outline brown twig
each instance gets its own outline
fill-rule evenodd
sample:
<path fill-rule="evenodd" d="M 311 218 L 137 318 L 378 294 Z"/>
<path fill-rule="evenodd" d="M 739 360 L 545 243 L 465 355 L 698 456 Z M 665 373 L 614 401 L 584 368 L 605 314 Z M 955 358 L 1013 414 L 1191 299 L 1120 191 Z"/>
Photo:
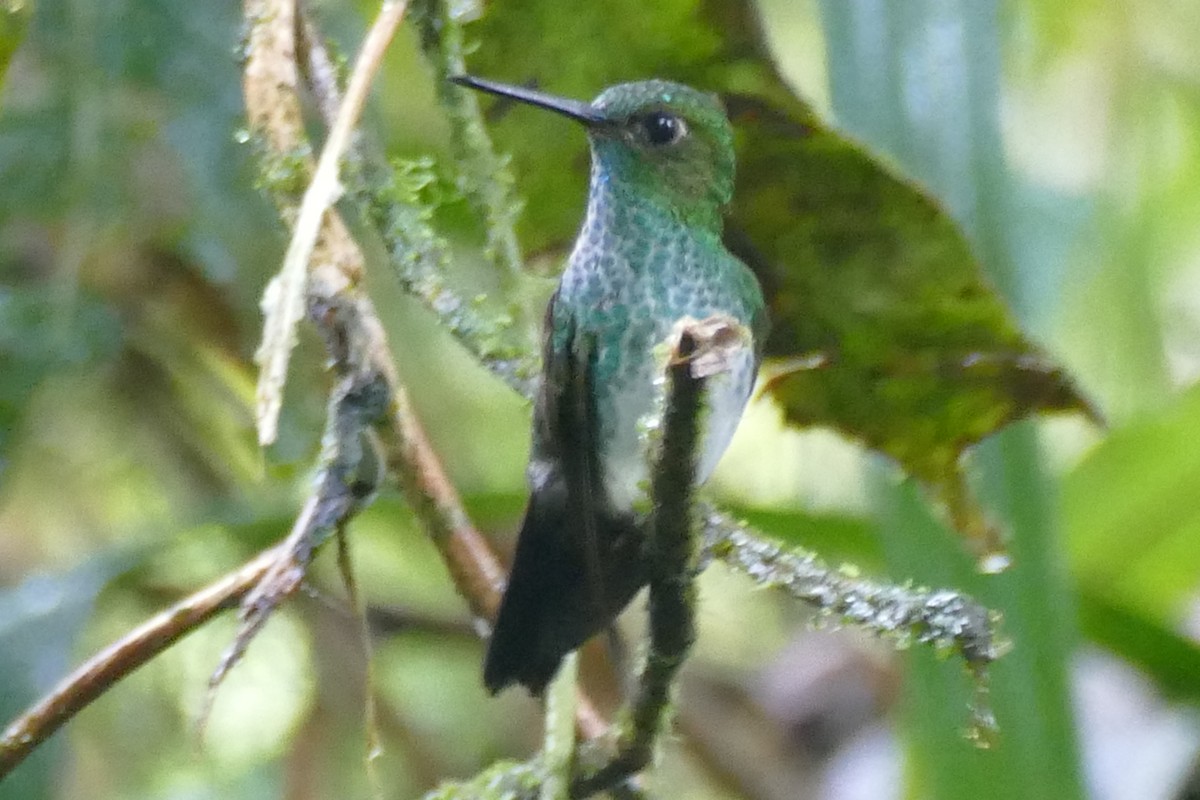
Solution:
<path fill-rule="evenodd" d="M 382 752 L 382 740 L 379 722 L 379 711 L 374 690 L 373 652 L 370 627 L 364 603 L 360 593 L 351 557 L 348 532 L 344 526 L 339 526 L 336 537 L 338 568 L 354 615 L 358 623 L 365 674 L 363 678 L 364 725 L 366 737 L 366 753 L 364 765 L 373 797 L 379 800 L 385 796 L 382 781 L 376 765 L 377 758 Z"/>
<path fill-rule="evenodd" d="M 145 622 L 90 659 L 61 681 L 53 690 L 11 723 L 0 738 L 0 780 L 77 713 L 118 682 L 221 612 L 235 607 L 243 597 L 255 587 L 276 559 L 278 546 L 265 551 L 235 571 L 227 574 Z"/>
<path fill-rule="evenodd" d="M 256 359 L 262 364 L 255 403 L 260 443 L 265 446 L 274 442 L 290 356 L 296 342 L 296 327 L 303 313 L 309 263 L 326 213 L 342 193 L 339 177 L 339 164 L 350 143 L 352 133 L 364 107 L 370 86 L 388 45 L 403 18 L 408 3 L 395 0 L 384 0 L 360 50 L 344 97 L 295 216 L 291 239 L 282 266 L 264 296 L 264 333 Z"/>

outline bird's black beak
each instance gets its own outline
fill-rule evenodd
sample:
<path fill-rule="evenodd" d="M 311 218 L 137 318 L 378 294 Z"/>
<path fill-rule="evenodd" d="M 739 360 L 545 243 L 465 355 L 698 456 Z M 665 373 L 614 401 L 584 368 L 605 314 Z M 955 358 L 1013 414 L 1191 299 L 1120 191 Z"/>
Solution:
<path fill-rule="evenodd" d="M 499 83 L 466 75 L 455 75 L 448 79 L 459 85 L 515 100 L 567 116 L 589 127 L 600 126 L 608 121 L 591 103 L 558 97 L 531 89 Z"/>

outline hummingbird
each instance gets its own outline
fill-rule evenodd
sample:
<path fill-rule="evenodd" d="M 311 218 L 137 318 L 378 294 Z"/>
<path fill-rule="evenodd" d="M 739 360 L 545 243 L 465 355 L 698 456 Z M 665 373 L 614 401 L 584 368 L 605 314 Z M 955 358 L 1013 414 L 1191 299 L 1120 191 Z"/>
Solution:
<path fill-rule="evenodd" d="M 666 360 L 662 346 L 684 318 L 731 317 L 750 333 L 755 345 L 741 349 L 728 370 L 708 379 L 702 440 L 697 452 L 696 483 L 707 480 L 730 441 L 753 389 L 767 324 L 763 296 L 755 275 L 722 243 L 722 213 L 733 194 L 735 164 L 733 130 L 718 97 L 681 84 L 656 79 L 614 85 L 588 103 L 469 76 L 454 76 L 454 83 L 554 112 L 582 124 L 591 146 L 591 168 L 586 214 L 568 262 L 544 315 L 543 372 L 535 401 L 531 453 L 527 473 L 530 494 L 509 577 L 487 651 L 483 684 L 493 694 L 516 682 L 539 696 L 567 654 L 610 625 L 648 580 L 638 508 L 646 500 L 649 471 L 645 432 L 660 404 Z"/>

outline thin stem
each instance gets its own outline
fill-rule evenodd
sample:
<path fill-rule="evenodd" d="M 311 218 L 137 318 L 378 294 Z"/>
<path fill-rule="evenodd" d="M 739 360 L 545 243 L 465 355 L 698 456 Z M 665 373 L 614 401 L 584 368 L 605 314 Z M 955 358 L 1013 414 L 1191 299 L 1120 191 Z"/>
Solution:
<path fill-rule="evenodd" d="M 568 800 L 575 750 L 575 726 L 573 722 L 578 672 L 578 653 L 572 652 L 565 657 L 545 696 L 544 731 L 541 758 L 543 777 L 538 800 Z"/>
<path fill-rule="evenodd" d="M 351 135 L 363 109 L 374 76 L 406 10 L 407 2 L 384 0 L 357 58 L 348 88 L 296 215 L 288 248 L 279 272 L 264 294 L 264 328 L 262 342 L 256 357 L 262 367 L 256 394 L 256 415 L 260 444 L 265 446 L 274 442 L 291 353 L 296 343 L 296 328 L 303 314 L 308 268 L 325 215 L 343 192 L 339 177 L 339 164 L 350 143 Z"/>
<path fill-rule="evenodd" d="M 402 289 L 422 302 L 445 329 L 483 366 L 521 395 L 531 400 L 539 367 L 537 352 L 518 317 L 509 312 L 490 312 L 482 305 L 465 297 L 445 279 L 451 258 L 447 244 L 432 226 L 427 209 L 408 185 L 407 172 L 413 166 L 406 161 L 386 165 L 381 154 L 373 151 L 360 140 L 352 152 L 353 176 L 347 189 L 367 222 L 374 227 L 389 255 L 390 264 Z M 299 45 L 300 65 L 326 124 L 332 124 L 340 101 L 340 89 L 326 43 L 308 17 L 302 20 Z"/>
<path fill-rule="evenodd" d="M 465 73 L 463 34 L 460 22 L 453 13 L 450 0 L 417 0 L 414 8 L 427 60 L 434 68 L 438 92 L 451 126 L 451 140 L 456 161 L 461 171 L 467 196 L 484 220 L 487 240 L 487 253 L 500 272 L 503 287 L 511 298 L 523 272 L 523 260 L 516 232 L 516 221 L 522 206 L 515 193 L 515 182 L 505 159 L 498 155 L 488 133 L 475 94 L 452 85 L 447 78 Z M 518 322 L 524 316 L 517 313 Z"/>

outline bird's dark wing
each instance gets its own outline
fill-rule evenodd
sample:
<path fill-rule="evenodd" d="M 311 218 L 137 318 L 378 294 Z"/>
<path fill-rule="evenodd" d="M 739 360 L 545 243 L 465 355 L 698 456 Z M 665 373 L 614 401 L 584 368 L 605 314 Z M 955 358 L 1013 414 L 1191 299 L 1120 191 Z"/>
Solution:
<path fill-rule="evenodd" d="M 493 693 L 516 681 L 538 695 L 553 675 L 563 656 L 608 625 L 644 583 L 639 532 L 632 515 L 616 513 L 608 507 L 597 443 L 598 430 L 594 381 L 595 339 L 579 330 L 569 309 L 562 307 L 556 293 L 547 310 L 543 377 L 535 408 L 530 474 L 532 493 L 519 537 L 512 570 L 489 646 L 484 675 L 485 686 Z"/>

